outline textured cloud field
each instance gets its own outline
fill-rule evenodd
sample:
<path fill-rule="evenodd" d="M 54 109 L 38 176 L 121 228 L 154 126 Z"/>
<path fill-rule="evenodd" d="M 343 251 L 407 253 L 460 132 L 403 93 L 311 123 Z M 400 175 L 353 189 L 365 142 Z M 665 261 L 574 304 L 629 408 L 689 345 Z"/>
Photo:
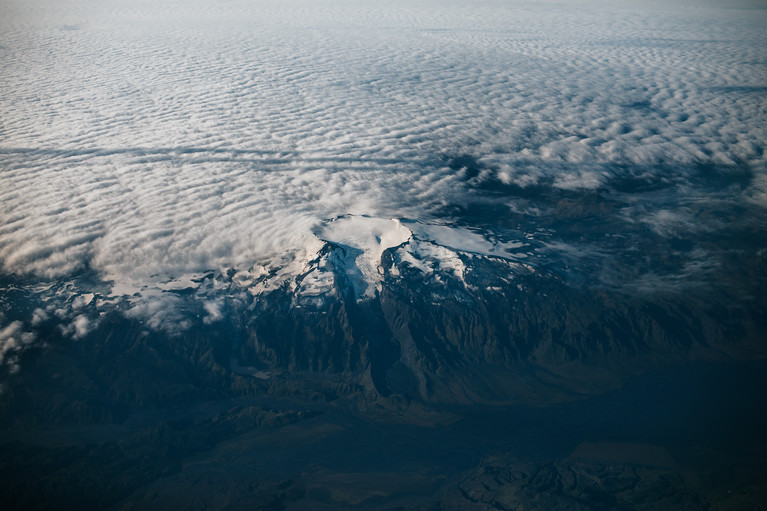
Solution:
<path fill-rule="evenodd" d="M 548 214 L 525 193 L 623 194 L 627 182 L 653 194 L 623 201 L 619 212 L 624 222 L 669 238 L 681 233 L 722 231 L 749 220 L 745 217 L 709 218 L 699 211 L 710 203 L 747 206 L 760 226 L 767 203 L 767 52 L 766 11 L 758 4 L 576 1 L 564 2 L 183 1 L 0 1 L 0 266 L 9 286 L 23 286 L 66 300 L 16 320 L 8 297 L 0 337 L 9 358 L 29 344 L 36 318 L 55 314 L 69 322 L 68 335 L 85 335 L 91 320 L 77 313 L 77 304 L 90 304 L 95 290 L 103 301 L 131 295 L 131 314 L 148 317 L 152 326 L 181 321 L 172 312 L 174 296 L 158 300 L 164 289 L 183 288 L 203 272 L 235 270 L 245 289 L 263 275 L 299 275 L 333 234 L 351 227 L 366 256 L 360 268 L 371 284 L 385 244 L 376 230 L 391 219 L 410 219 L 412 232 L 424 242 L 412 265 L 442 258 L 444 268 L 461 273 L 456 253 L 534 246 L 524 257 L 531 264 L 552 254 L 579 259 L 598 256 L 600 250 L 515 225 L 499 239 L 482 238 L 485 227 L 458 213 L 478 204 L 535 219 Z M 705 252 L 696 253 L 675 279 L 680 280 L 713 264 Z M 107 284 L 75 282 L 67 295 L 49 286 L 86 275 Z M 222 315 L 214 300 L 205 305 L 211 322 Z M 328 221 L 346 215 L 368 220 L 334 225 Z M 637 286 L 669 284 L 648 274 Z M 431 232 L 448 244 L 427 246 Z"/>

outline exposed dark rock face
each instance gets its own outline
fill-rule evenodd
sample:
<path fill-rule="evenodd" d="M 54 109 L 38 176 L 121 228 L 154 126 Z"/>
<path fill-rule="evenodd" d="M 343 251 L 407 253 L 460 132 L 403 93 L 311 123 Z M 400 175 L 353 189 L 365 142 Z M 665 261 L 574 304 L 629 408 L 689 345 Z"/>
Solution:
<path fill-rule="evenodd" d="M 559 386 L 562 393 L 617 386 L 633 372 L 688 358 L 711 359 L 742 355 L 743 346 L 759 346 L 752 326 L 761 320 L 752 310 L 706 303 L 706 293 L 628 295 L 612 289 L 588 289 L 571 286 L 554 274 L 523 269 L 504 282 L 498 282 L 499 267 L 508 263 L 488 258 L 466 257 L 464 281 L 442 274 L 439 287 L 405 264 L 399 264 L 393 251 L 384 253 L 382 268 L 396 268 L 396 275 L 387 269 L 381 292 L 372 300 L 358 300 L 344 286 L 344 269 L 336 269 L 336 282 L 340 284 L 321 308 L 291 306 L 291 297 L 282 289 L 261 297 L 255 309 L 243 321 L 246 333 L 233 354 L 239 365 L 281 371 L 341 375 L 350 382 L 362 383 L 385 398 L 393 394 L 436 403 L 452 403 L 526 401 L 532 391 L 537 399 Z M 551 397 L 555 400 L 563 397 L 555 392 Z"/>

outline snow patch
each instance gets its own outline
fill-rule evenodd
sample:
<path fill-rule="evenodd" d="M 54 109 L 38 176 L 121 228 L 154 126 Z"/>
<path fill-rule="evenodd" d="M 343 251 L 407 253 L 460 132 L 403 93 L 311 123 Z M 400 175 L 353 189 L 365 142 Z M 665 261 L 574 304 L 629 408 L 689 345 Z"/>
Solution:
<path fill-rule="evenodd" d="M 462 252 L 473 253 L 487 256 L 505 258 L 512 258 L 513 251 L 526 246 L 523 242 L 502 242 L 489 239 L 480 233 L 461 227 L 414 222 L 408 225 L 416 239 L 435 243 L 435 244 Z"/>
<path fill-rule="evenodd" d="M 369 298 L 374 297 L 376 290 L 380 290 L 380 284 L 383 279 L 383 269 L 381 265 L 381 258 L 385 250 L 398 246 L 409 241 L 412 235 L 411 231 L 396 219 L 386 219 L 371 217 L 350 215 L 334 219 L 321 226 L 316 235 L 322 240 L 361 251 L 354 261 L 363 278 L 367 284 L 360 297 Z"/>

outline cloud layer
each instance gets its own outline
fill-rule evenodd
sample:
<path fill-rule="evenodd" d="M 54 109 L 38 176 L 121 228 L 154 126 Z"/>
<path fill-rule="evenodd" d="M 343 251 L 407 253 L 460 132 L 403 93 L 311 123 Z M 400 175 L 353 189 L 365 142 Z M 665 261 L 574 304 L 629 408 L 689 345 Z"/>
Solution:
<path fill-rule="evenodd" d="M 732 200 L 750 200 L 760 208 L 766 204 L 767 62 L 766 10 L 723 9 L 720 5 L 579 1 L 562 4 L 515 2 L 308 2 L 68 2 L 3 0 L 0 35 L 0 266 L 5 274 L 45 280 L 67 278 L 89 269 L 113 284 L 113 294 L 128 293 L 212 269 L 270 271 L 314 258 L 321 244 L 317 234 L 328 219 L 348 215 L 419 220 L 422 226 L 450 224 L 444 212 L 482 197 L 475 187 L 495 182 L 525 190 L 543 186 L 566 192 L 595 190 L 623 177 L 669 182 L 693 189 L 689 168 L 712 168 L 719 173 L 744 173 L 752 177 Z M 635 208 L 632 220 L 667 235 L 693 226 L 687 210 Z M 168 311 L 149 299 L 136 312 Z M 18 339 L 19 325 L 4 326 L 7 339 Z M 205 307 L 210 321 L 220 318 L 218 305 Z M 84 316 L 72 331 L 87 332 L 88 322 Z M 511 201 L 504 208 L 534 207 Z M 450 164 L 463 154 L 468 164 Z"/>

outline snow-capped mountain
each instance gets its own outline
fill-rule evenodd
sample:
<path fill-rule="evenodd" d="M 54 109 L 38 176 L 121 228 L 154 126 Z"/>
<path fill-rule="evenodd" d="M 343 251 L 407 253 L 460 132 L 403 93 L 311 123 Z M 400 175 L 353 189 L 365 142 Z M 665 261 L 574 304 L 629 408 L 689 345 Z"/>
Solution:
<path fill-rule="evenodd" d="M 466 0 L 0 0 L 0 509 L 479 509 L 757 509 L 767 498 L 765 329 L 767 325 L 767 24 L 762 0 L 599 0 L 470 2 Z"/>

